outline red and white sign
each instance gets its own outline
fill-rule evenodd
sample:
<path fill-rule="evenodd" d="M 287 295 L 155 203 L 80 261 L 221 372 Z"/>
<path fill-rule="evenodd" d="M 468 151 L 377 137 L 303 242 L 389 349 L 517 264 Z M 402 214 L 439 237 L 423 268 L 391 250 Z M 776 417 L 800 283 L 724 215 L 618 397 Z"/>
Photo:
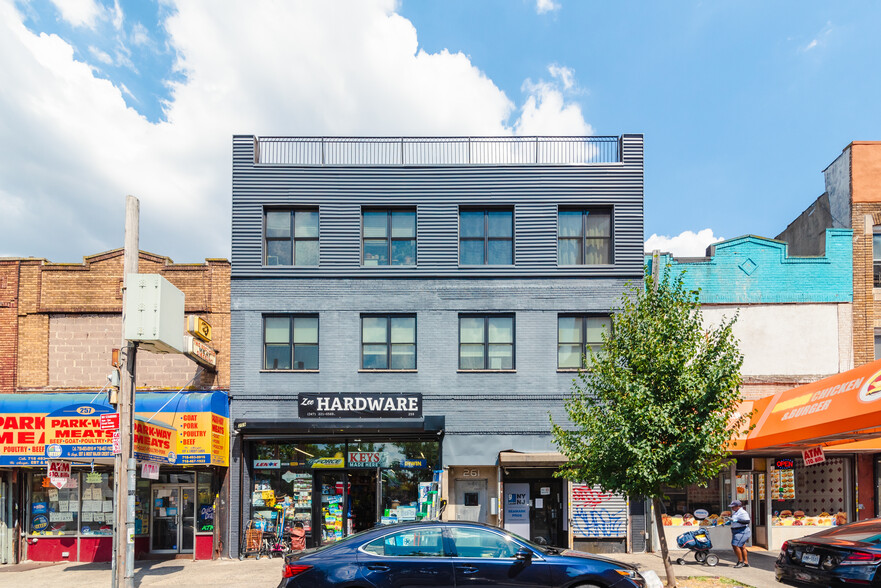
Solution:
<path fill-rule="evenodd" d="M 141 477 L 148 479 L 158 480 L 159 472 L 159 464 L 154 462 L 144 462 L 142 465 Z"/>
<path fill-rule="evenodd" d="M 99 418 L 99 426 L 100 430 L 119 430 L 119 421 L 120 417 L 119 413 L 107 413 L 105 414 L 101 414 Z"/>
<path fill-rule="evenodd" d="M 60 489 L 65 486 L 70 479 L 71 470 L 71 466 L 70 462 L 58 461 L 49 461 L 47 473 L 50 483 L 57 488 Z"/>
<path fill-rule="evenodd" d="M 823 452 L 822 447 L 816 447 L 807 449 L 802 452 L 805 465 L 808 466 L 817 464 L 825 462 L 825 456 Z"/>
<path fill-rule="evenodd" d="M 121 454 L 121 446 L 120 433 L 118 429 L 113 431 L 112 442 L 112 452 L 115 456 Z"/>

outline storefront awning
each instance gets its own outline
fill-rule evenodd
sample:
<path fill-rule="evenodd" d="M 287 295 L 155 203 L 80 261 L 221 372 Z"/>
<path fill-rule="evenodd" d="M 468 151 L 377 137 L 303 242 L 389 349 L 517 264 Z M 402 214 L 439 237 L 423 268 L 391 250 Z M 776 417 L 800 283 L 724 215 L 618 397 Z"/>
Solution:
<path fill-rule="evenodd" d="M 849 443 L 881 437 L 881 359 L 825 379 L 778 393 L 772 397 L 759 416 L 756 426 L 747 436 L 744 446 L 745 451 L 776 449 L 803 449 L 811 446 Z"/>
<path fill-rule="evenodd" d="M 281 419 L 235 419 L 234 426 L 236 432 L 250 438 L 294 438 L 313 437 L 317 435 L 343 435 L 356 436 L 373 435 L 401 437 L 431 435 L 439 438 L 444 434 L 445 422 L 444 416 L 426 416 L 416 419 L 323 419 L 319 418 Z"/>
<path fill-rule="evenodd" d="M 6 395 L 0 396 L 0 466 L 45 466 L 48 457 L 82 462 L 113 463 L 112 431 L 100 429 L 100 415 L 115 412 L 104 393 L 46 393 Z M 135 421 L 135 455 L 141 461 L 160 461 L 167 464 L 184 465 L 206 464 L 227 466 L 229 458 L 229 405 L 227 392 L 136 392 Z"/>

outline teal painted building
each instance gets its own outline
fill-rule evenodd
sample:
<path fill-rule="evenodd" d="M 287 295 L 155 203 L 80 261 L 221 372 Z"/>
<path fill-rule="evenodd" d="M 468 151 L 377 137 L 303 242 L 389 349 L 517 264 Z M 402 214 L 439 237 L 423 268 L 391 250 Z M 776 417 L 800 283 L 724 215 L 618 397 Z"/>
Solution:
<path fill-rule="evenodd" d="M 853 302 L 853 231 L 849 229 L 826 229 L 826 255 L 806 257 L 790 256 L 786 242 L 750 235 L 723 241 L 710 246 L 708 258 L 674 258 L 669 254 L 661 254 L 659 259 L 661 272 L 674 272 L 685 271 L 684 280 L 688 290 L 700 290 L 700 301 L 704 304 L 727 304 L 848 303 Z M 652 255 L 646 255 L 647 271 L 652 272 Z"/>

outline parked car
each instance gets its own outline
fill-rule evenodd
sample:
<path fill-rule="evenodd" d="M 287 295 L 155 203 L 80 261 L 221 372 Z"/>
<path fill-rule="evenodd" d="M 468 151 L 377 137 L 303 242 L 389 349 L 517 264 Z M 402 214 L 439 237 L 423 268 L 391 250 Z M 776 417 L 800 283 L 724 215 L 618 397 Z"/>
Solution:
<path fill-rule="evenodd" d="M 775 565 L 776 578 L 779 582 L 820 586 L 848 584 L 860 584 L 868 586 L 881 586 L 881 575 L 878 571 L 881 560 L 881 518 L 877 518 L 828 528 L 817 533 L 798 539 L 785 542 Z"/>
<path fill-rule="evenodd" d="M 501 587 L 576 587 L 629 588 L 646 586 L 646 580 L 633 566 L 595 555 L 554 547 L 537 545 L 504 530 L 478 523 L 433 521 L 406 523 L 378 527 L 352 535 L 336 543 L 286 556 L 280 588 L 318 588 L 331 587 L 362 588 L 448 587 L 482 585 Z"/>

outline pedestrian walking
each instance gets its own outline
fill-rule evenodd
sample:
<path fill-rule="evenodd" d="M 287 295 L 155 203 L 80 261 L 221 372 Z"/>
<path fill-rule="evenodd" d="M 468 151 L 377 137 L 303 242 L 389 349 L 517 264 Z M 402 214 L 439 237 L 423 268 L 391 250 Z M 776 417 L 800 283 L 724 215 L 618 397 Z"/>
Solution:
<path fill-rule="evenodd" d="M 733 511 L 730 519 L 732 535 L 732 548 L 738 560 L 734 567 L 736 568 L 749 567 L 746 544 L 751 537 L 750 520 L 750 516 L 744 508 L 740 500 L 735 500 L 727 506 Z"/>

